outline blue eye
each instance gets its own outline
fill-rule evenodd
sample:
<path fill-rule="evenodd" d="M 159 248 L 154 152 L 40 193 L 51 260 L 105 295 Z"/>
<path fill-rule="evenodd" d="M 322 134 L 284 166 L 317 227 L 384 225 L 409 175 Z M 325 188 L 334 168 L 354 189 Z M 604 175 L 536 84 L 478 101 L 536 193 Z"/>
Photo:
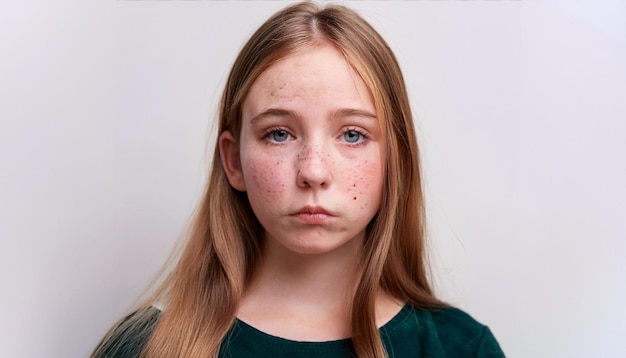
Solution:
<path fill-rule="evenodd" d="M 289 139 L 289 134 L 287 131 L 283 130 L 275 130 L 270 133 L 270 135 L 272 140 L 276 142 L 284 142 Z"/>
<path fill-rule="evenodd" d="M 352 130 L 348 130 L 350 131 L 346 131 L 343 135 L 345 141 L 349 143 L 356 143 L 360 141 L 362 136 L 359 132 Z"/>

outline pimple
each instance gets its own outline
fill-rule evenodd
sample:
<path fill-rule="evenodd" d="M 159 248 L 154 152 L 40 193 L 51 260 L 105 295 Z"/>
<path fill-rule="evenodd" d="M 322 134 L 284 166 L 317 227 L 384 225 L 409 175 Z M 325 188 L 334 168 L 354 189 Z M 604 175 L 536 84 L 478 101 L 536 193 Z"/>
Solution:
<path fill-rule="evenodd" d="M 274 173 L 275 171 L 272 167 L 272 163 L 281 164 L 283 160 L 279 160 L 274 162 L 258 163 L 249 163 L 250 171 L 250 176 L 255 186 L 267 195 L 274 195 L 284 190 L 284 184 Z"/>

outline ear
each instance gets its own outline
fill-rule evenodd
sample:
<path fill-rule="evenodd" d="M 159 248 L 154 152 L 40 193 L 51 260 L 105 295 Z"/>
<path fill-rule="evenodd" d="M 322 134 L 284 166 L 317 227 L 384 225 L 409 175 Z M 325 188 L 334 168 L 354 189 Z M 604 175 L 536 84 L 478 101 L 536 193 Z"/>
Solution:
<path fill-rule="evenodd" d="M 245 191 L 245 183 L 243 173 L 241 166 L 239 147 L 237 142 L 231 132 L 227 130 L 222 133 L 219 138 L 219 145 L 221 162 L 230 185 L 235 189 L 239 191 Z"/>

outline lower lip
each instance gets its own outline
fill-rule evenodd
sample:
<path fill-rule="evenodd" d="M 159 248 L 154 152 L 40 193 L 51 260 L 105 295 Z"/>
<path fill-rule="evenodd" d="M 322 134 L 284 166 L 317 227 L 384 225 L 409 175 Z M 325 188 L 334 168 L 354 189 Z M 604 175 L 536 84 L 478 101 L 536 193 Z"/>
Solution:
<path fill-rule="evenodd" d="M 299 213 L 294 215 L 299 221 L 305 223 L 305 224 L 316 225 L 320 225 L 326 223 L 333 218 L 331 217 L 333 216 L 323 213 Z"/>

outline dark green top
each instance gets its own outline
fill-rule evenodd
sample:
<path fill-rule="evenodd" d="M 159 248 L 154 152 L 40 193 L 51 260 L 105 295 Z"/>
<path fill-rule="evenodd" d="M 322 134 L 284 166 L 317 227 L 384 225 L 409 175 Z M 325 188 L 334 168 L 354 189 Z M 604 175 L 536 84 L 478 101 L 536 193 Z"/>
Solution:
<path fill-rule="evenodd" d="M 505 357 L 490 330 L 459 309 L 447 308 L 432 310 L 422 310 L 406 305 L 400 312 L 379 330 L 384 345 L 390 358 L 417 357 L 437 358 L 464 357 L 483 358 L 490 357 Z M 237 358 L 252 357 L 256 358 L 271 357 L 307 358 L 316 357 L 343 358 L 356 356 L 350 339 L 322 342 L 301 342 L 284 339 L 267 334 L 237 319 L 220 348 L 220 357 Z M 145 343 L 160 312 L 155 309 L 150 319 L 132 341 L 124 342 L 117 352 L 108 352 L 103 357 L 112 358 L 136 358 Z"/>

